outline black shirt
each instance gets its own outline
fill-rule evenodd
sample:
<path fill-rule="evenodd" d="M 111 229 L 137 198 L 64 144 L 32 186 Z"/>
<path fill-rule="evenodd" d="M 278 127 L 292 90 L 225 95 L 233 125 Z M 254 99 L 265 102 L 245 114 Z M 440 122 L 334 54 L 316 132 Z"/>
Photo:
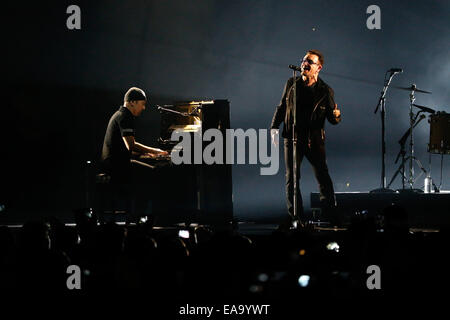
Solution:
<path fill-rule="evenodd" d="M 104 139 L 101 158 L 105 169 L 108 171 L 122 170 L 126 170 L 129 168 L 131 156 L 131 152 L 128 150 L 122 137 L 129 136 L 135 136 L 135 119 L 131 112 L 126 107 L 122 106 L 112 116 L 109 121 Z"/>
<path fill-rule="evenodd" d="M 315 90 L 316 84 L 310 86 L 306 86 L 302 80 L 301 83 L 298 87 L 297 100 L 297 104 L 298 108 L 297 113 L 297 123 L 303 126 L 308 126 L 313 111 L 315 100 Z M 303 120 L 304 123 L 300 122 Z"/>
<path fill-rule="evenodd" d="M 297 83 L 296 89 L 297 105 L 297 110 L 296 114 L 297 122 L 297 127 L 300 137 L 308 137 L 309 131 L 310 121 L 312 114 L 314 108 L 316 87 L 316 82 L 313 86 L 308 86 L 303 82 L 301 78 L 298 78 L 296 83 Z M 293 87 L 290 88 L 287 98 L 293 106 L 293 99 L 294 94 L 293 91 Z"/>

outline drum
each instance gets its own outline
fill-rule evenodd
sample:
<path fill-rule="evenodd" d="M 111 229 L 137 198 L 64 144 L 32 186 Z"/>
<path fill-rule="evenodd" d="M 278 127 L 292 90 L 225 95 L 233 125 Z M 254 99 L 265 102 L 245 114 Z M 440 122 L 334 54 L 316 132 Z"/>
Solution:
<path fill-rule="evenodd" d="M 428 152 L 432 153 L 441 154 L 450 154 L 450 113 L 442 112 L 438 112 L 430 116 L 430 139 L 428 147 Z"/>

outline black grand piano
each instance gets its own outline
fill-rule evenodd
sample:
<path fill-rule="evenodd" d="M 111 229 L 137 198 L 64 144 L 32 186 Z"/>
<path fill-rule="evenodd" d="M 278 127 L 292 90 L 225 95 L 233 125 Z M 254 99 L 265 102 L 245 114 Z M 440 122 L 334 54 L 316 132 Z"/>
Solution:
<path fill-rule="evenodd" d="M 153 209 L 158 223 L 163 225 L 178 223 L 194 223 L 205 224 L 218 227 L 228 225 L 233 220 L 232 175 L 232 169 L 230 164 L 205 164 L 202 160 L 202 164 L 172 164 L 159 166 L 157 176 L 159 187 L 157 199 L 153 202 Z M 169 152 L 179 143 L 170 140 L 173 130 L 188 132 L 192 135 L 199 132 L 204 133 L 207 129 L 214 128 L 219 129 L 225 138 L 225 130 L 230 128 L 230 106 L 228 100 L 178 102 L 160 109 L 161 115 L 161 129 L 158 147 Z M 209 142 L 202 142 L 202 151 Z"/>

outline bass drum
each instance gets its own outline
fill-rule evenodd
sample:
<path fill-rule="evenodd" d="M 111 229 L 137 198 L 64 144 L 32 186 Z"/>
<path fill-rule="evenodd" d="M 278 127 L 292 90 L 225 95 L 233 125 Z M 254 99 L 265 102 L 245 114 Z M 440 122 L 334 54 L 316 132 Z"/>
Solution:
<path fill-rule="evenodd" d="M 428 147 L 428 152 L 432 153 L 441 154 L 450 154 L 450 114 L 445 112 L 438 112 L 430 116 L 430 139 Z"/>

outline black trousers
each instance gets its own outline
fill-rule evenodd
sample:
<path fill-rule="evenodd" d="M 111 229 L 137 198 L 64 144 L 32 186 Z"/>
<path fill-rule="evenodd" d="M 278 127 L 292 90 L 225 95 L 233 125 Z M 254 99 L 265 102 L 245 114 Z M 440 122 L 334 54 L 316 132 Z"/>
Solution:
<path fill-rule="evenodd" d="M 303 158 L 306 157 L 311 164 L 316 178 L 319 185 L 320 197 L 322 208 L 332 208 L 336 207 L 336 202 L 332 180 L 331 180 L 326 162 L 325 147 L 323 144 L 319 145 L 313 145 L 309 147 L 303 144 L 297 143 L 297 179 L 298 177 L 297 199 L 298 217 L 294 217 L 294 184 L 293 161 L 293 144 L 291 139 L 284 138 L 284 151 L 286 172 L 285 176 L 286 184 L 286 199 L 288 212 L 291 218 L 302 218 L 304 214 L 303 207 L 303 203 L 300 190 L 300 168 Z"/>
<path fill-rule="evenodd" d="M 144 162 L 132 159 L 131 162 L 131 176 L 132 184 L 131 182 L 132 200 L 132 215 L 136 216 L 153 214 L 152 203 L 158 195 L 156 195 L 157 189 L 157 182 L 156 171 L 154 167 Z"/>
<path fill-rule="evenodd" d="M 129 163 L 117 165 L 111 165 L 107 166 L 105 171 L 111 175 L 111 181 L 114 185 L 114 189 L 117 190 L 118 196 L 124 204 L 128 213 L 128 217 L 133 220 L 142 215 L 146 215 L 152 213 L 152 201 L 158 196 L 154 193 L 157 193 L 156 182 L 158 180 L 154 167 L 144 162 L 131 159 Z"/>

